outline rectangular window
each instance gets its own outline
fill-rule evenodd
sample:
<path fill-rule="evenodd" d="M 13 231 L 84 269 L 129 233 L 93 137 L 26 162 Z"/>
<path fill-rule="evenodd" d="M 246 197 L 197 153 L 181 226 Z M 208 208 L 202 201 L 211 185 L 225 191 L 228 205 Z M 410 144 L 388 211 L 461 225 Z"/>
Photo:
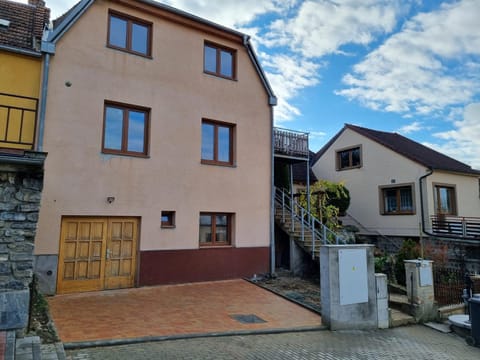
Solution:
<path fill-rule="evenodd" d="M 232 221 L 232 214 L 222 213 L 200 213 L 199 226 L 199 240 L 200 246 L 220 246 L 231 245 Z"/>
<path fill-rule="evenodd" d="M 236 79 L 236 50 L 231 49 L 207 42 L 204 45 L 204 72 L 218 76 L 230 79 Z"/>
<path fill-rule="evenodd" d="M 233 165 L 234 150 L 233 149 L 234 125 L 210 120 L 203 119 L 202 122 L 202 134 L 201 157 L 202 163 L 221 165 Z"/>
<path fill-rule="evenodd" d="M 438 215 L 457 215 L 456 194 L 456 190 L 454 185 L 434 184 L 434 198 L 436 213 Z"/>
<path fill-rule="evenodd" d="M 134 106 L 112 103 L 105 103 L 104 119 L 103 140 L 102 152 L 107 153 L 128 155 L 137 156 L 148 156 L 148 150 L 149 114 L 149 109 Z"/>
<path fill-rule="evenodd" d="M 355 147 L 346 149 L 338 150 L 336 153 L 336 164 L 337 170 L 341 170 L 354 168 L 358 168 L 362 166 L 361 149 L 360 145 Z"/>
<path fill-rule="evenodd" d="M 162 211 L 161 214 L 161 227 L 164 228 L 171 228 L 175 227 L 175 211 Z"/>
<path fill-rule="evenodd" d="M 415 213 L 413 187 L 413 185 L 400 185 L 396 186 L 389 186 L 380 188 L 381 196 L 381 213 L 384 215 L 411 215 Z"/>
<path fill-rule="evenodd" d="M 139 55 L 150 57 L 151 55 L 151 44 L 152 24 L 143 20 L 126 15 L 111 11 L 109 13 L 108 42 L 108 46 L 113 48 L 122 50 Z"/>

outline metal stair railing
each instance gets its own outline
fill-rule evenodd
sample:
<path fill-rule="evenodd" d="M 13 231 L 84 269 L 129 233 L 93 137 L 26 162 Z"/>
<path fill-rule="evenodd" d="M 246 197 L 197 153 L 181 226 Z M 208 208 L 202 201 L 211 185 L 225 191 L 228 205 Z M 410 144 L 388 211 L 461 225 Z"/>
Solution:
<path fill-rule="evenodd" d="M 296 231 L 296 226 L 300 226 L 301 241 L 305 244 L 305 236 L 307 233 L 311 233 L 312 240 L 311 247 L 312 258 L 316 257 L 314 252 L 316 244 L 339 244 L 340 240 L 337 234 L 326 226 L 296 201 L 290 193 L 283 189 L 275 188 L 275 201 L 281 211 L 281 215 L 282 223 L 286 224 L 286 219 L 290 219 L 290 232 L 293 233 Z"/>

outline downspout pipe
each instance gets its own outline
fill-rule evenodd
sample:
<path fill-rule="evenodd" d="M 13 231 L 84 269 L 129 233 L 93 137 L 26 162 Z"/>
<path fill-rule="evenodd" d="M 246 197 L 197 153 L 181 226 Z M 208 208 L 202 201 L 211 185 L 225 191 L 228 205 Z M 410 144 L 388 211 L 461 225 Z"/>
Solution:
<path fill-rule="evenodd" d="M 270 106 L 270 120 L 271 128 L 270 132 L 271 144 L 271 169 L 270 182 L 271 180 L 270 189 L 270 273 L 273 277 L 275 273 L 275 266 L 276 262 L 275 253 L 275 224 L 274 220 L 275 206 L 275 194 L 274 171 L 274 164 L 275 160 L 274 155 L 274 145 L 275 141 L 274 136 L 274 113 L 273 108 L 274 107 Z"/>
<path fill-rule="evenodd" d="M 433 174 L 433 169 L 429 168 L 427 173 L 419 178 L 419 184 L 420 198 L 421 216 L 422 232 L 430 236 L 435 236 L 435 235 L 425 230 L 425 221 L 424 206 L 423 185 L 423 180 L 429 176 Z"/>
<path fill-rule="evenodd" d="M 50 53 L 45 53 L 43 64 L 43 71 L 41 92 L 41 96 L 39 116 L 39 123 L 37 143 L 37 151 L 43 151 L 43 145 L 45 125 L 46 107 L 48 88 L 49 71 L 50 63 Z"/>

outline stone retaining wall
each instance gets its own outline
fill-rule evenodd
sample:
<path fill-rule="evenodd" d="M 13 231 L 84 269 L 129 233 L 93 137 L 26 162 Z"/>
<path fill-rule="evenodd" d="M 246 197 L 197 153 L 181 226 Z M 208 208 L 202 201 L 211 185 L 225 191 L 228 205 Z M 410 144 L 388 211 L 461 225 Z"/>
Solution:
<path fill-rule="evenodd" d="M 0 306 L 0 330 L 11 329 L 21 329 L 27 327 L 30 292 L 29 288 L 33 275 L 33 265 L 34 241 L 38 218 L 43 182 L 43 160 L 46 154 L 35 153 L 17 157 L 7 156 L 9 161 L 2 162 L 2 155 L 0 155 Z M 41 160 L 42 164 L 38 164 L 37 156 Z M 26 161 L 20 161 L 26 157 Z"/>

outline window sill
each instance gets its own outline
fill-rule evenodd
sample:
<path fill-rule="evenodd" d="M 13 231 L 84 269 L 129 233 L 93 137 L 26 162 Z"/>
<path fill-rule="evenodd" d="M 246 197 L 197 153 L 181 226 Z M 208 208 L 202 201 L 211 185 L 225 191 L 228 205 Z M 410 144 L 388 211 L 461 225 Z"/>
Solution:
<path fill-rule="evenodd" d="M 112 45 L 107 44 L 106 47 L 114 50 L 129 54 L 134 55 L 151 60 L 153 60 L 153 58 L 152 56 L 148 54 L 144 54 L 139 52 L 132 51 L 128 49 L 114 46 Z"/>
<path fill-rule="evenodd" d="M 218 249 L 233 248 L 233 245 L 229 244 L 225 245 L 199 245 L 199 249 Z"/>
<path fill-rule="evenodd" d="M 174 229 L 177 227 L 174 225 L 161 225 L 161 228 L 164 229 Z"/>
<path fill-rule="evenodd" d="M 102 150 L 102 152 L 101 153 L 105 155 L 111 155 L 128 157 L 143 158 L 148 159 L 151 157 L 148 155 L 141 154 L 127 153 L 123 153 L 119 152 Z"/>
<path fill-rule="evenodd" d="M 413 212 L 405 212 L 401 213 L 381 213 L 382 216 L 396 216 L 400 215 L 398 216 L 407 215 L 414 215 L 417 213 Z"/>
<path fill-rule="evenodd" d="M 235 168 L 237 167 L 236 164 L 225 163 L 212 161 L 206 160 L 201 160 L 201 164 L 206 165 L 210 165 L 226 167 Z"/>
<path fill-rule="evenodd" d="M 336 171 L 342 171 L 347 170 L 358 169 L 362 167 L 362 165 L 357 166 L 347 167 L 341 168 L 337 168 Z"/>
<path fill-rule="evenodd" d="M 221 75 L 216 73 L 206 71 L 202 72 L 206 75 L 212 76 L 213 77 L 222 79 L 234 81 L 238 81 L 236 77 L 230 77 Z"/>

